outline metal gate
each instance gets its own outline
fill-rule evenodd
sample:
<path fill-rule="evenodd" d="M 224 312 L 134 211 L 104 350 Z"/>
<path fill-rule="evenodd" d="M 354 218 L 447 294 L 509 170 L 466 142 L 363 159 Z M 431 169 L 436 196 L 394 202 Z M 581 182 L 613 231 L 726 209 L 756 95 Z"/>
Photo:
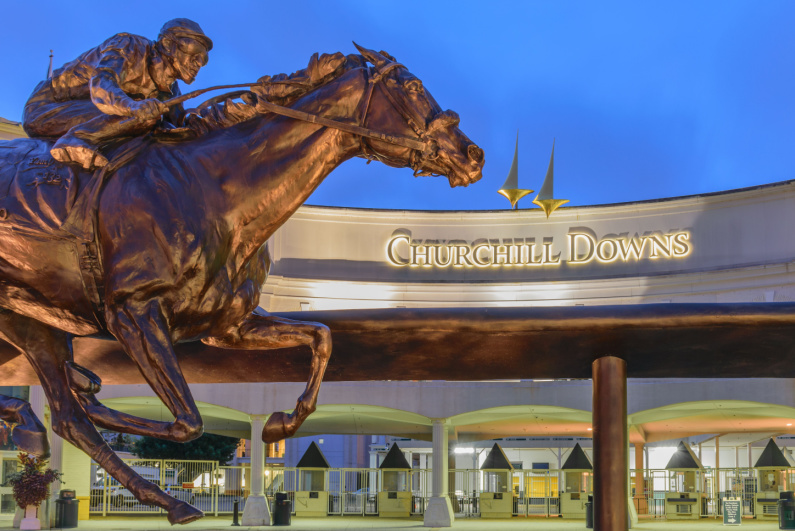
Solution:
<path fill-rule="evenodd" d="M 207 514 L 218 514 L 218 497 L 221 481 L 226 475 L 219 470 L 218 462 L 213 461 L 123 459 L 123 461 L 142 477 L 160 488 L 175 498 L 192 504 Z M 95 463 L 91 464 L 91 485 L 89 511 L 94 514 L 159 514 L 163 511 L 157 507 L 141 504 L 132 493 Z"/>

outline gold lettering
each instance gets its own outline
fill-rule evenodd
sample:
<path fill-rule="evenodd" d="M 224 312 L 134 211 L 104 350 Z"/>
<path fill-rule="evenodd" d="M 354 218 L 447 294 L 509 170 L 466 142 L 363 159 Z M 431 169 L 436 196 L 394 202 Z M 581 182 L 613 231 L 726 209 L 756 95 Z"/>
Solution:
<path fill-rule="evenodd" d="M 552 245 L 553 243 L 550 238 L 550 241 L 546 241 L 543 243 L 544 247 L 543 259 L 543 263 L 548 264 L 560 264 L 560 252 L 556 255 L 552 256 Z"/>
<path fill-rule="evenodd" d="M 690 245 L 687 243 L 689 239 L 689 233 L 685 232 L 681 232 L 673 235 L 672 246 L 672 251 L 674 256 L 678 257 L 682 257 L 687 256 L 690 252 Z"/>
<path fill-rule="evenodd" d="M 422 265 L 425 267 L 431 267 L 431 264 L 429 262 L 429 246 L 421 244 L 421 240 L 420 242 L 410 244 L 411 256 L 411 266 L 417 266 Z M 418 263 L 422 259 L 422 264 Z"/>
<path fill-rule="evenodd" d="M 593 259 L 596 243 L 595 239 L 589 234 L 581 232 L 571 232 L 567 234 L 569 241 L 569 262 L 575 264 L 580 264 L 589 262 Z M 587 250 L 585 254 L 581 256 L 577 253 L 578 248 L 577 239 L 584 239 L 587 246 Z"/>
<path fill-rule="evenodd" d="M 446 267 L 450 265 L 453 261 L 453 255 L 455 254 L 451 246 L 447 245 L 435 245 L 433 248 L 433 252 L 432 254 L 435 258 L 435 264 L 441 267 Z M 446 251 L 446 258 L 443 262 L 442 258 L 442 251 L 444 248 Z"/>
<path fill-rule="evenodd" d="M 659 257 L 658 251 L 661 251 L 665 256 L 669 257 L 671 256 L 670 243 L 670 235 L 658 235 L 652 234 L 647 237 L 651 240 L 652 244 L 650 255 L 650 259 L 655 259 Z"/>
<path fill-rule="evenodd" d="M 485 267 L 491 265 L 492 256 L 489 253 L 488 260 L 481 260 L 480 252 L 484 249 L 488 251 L 490 249 L 490 245 L 487 243 L 482 243 L 472 248 L 472 256 L 474 264 L 479 267 Z"/>
<path fill-rule="evenodd" d="M 390 240 L 387 246 L 387 257 L 390 263 L 396 266 L 406 266 L 410 264 L 410 260 L 401 258 L 396 249 L 398 243 L 402 242 L 409 243 L 410 239 L 407 235 L 399 235 Z"/>
<path fill-rule="evenodd" d="M 509 251 L 507 245 L 492 244 L 492 266 L 497 267 L 502 263 L 506 265 L 510 265 L 509 258 Z M 504 262 L 500 262 L 501 259 Z"/>
<path fill-rule="evenodd" d="M 597 244 L 596 249 L 596 253 L 597 259 L 603 262 L 612 262 L 618 258 L 618 246 L 615 240 L 609 239 L 603 239 Z M 609 244 L 610 250 L 608 254 L 605 249 Z"/>
<path fill-rule="evenodd" d="M 636 261 L 640 259 L 646 244 L 647 238 L 641 238 L 639 244 L 637 232 L 634 238 L 617 238 L 620 258 L 624 261 L 628 261 L 630 257 L 630 254 L 634 254 Z"/>
<path fill-rule="evenodd" d="M 456 250 L 455 266 L 468 266 L 472 267 L 474 265 L 468 257 L 470 253 L 471 249 L 468 245 L 457 245 L 453 248 Z"/>

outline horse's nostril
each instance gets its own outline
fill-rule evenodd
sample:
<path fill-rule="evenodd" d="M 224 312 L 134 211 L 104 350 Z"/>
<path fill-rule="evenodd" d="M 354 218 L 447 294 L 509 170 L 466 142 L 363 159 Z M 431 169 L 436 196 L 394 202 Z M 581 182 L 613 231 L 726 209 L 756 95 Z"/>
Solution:
<path fill-rule="evenodd" d="M 484 153 L 482 149 L 477 146 L 473 144 L 468 147 L 468 153 L 469 159 L 475 162 L 482 162 L 484 157 Z"/>

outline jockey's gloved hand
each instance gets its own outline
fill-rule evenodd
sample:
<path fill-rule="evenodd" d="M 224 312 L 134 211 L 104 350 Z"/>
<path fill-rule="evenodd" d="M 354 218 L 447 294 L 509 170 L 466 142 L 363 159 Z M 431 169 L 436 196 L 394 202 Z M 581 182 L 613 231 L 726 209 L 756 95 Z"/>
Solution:
<path fill-rule="evenodd" d="M 142 120 L 156 120 L 162 115 L 169 112 L 168 106 L 162 102 L 153 98 L 140 101 L 134 101 L 130 106 L 130 110 L 135 117 Z"/>

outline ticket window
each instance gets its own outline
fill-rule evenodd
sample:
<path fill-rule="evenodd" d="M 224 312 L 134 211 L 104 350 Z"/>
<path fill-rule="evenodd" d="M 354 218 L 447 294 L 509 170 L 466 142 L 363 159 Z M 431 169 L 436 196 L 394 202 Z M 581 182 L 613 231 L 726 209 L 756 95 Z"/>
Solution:
<path fill-rule="evenodd" d="M 592 492 L 592 474 L 588 472 L 576 471 L 568 471 L 565 475 L 566 492 L 573 492 L 588 493 Z"/>
<path fill-rule="evenodd" d="M 693 470 L 694 471 L 677 471 L 672 473 L 671 480 L 671 492 L 678 492 L 687 493 L 700 492 L 698 478 L 699 480 L 699 475 L 697 471 Z"/>
<path fill-rule="evenodd" d="M 484 492 L 499 493 L 508 492 L 510 484 L 510 471 L 486 471 L 484 474 Z"/>
<path fill-rule="evenodd" d="M 300 480 L 300 485 L 299 490 L 304 491 L 326 491 L 325 470 L 301 470 L 299 478 Z"/>
<path fill-rule="evenodd" d="M 784 475 L 782 470 L 765 469 L 760 471 L 759 483 L 761 492 L 778 492 L 783 490 L 783 477 Z"/>
<path fill-rule="evenodd" d="M 404 492 L 408 491 L 408 471 L 404 470 L 383 470 L 382 475 L 382 490 L 388 492 Z"/>

